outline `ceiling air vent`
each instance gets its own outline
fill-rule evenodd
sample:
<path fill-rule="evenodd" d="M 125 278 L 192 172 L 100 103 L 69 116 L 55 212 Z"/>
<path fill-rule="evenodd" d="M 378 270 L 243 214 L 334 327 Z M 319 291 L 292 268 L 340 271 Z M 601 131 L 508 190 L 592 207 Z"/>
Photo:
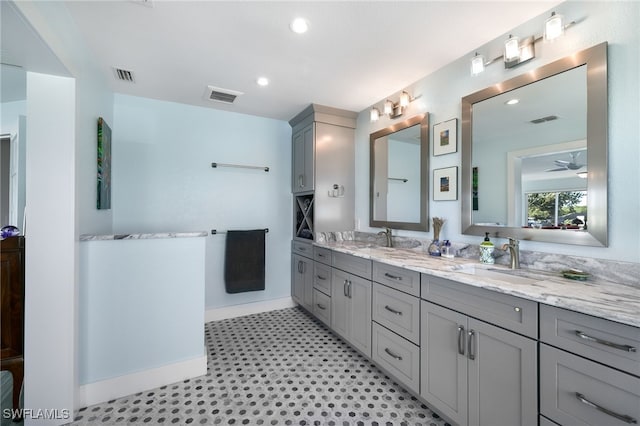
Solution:
<path fill-rule="evenodd" d="M 213 101 L 230 104 L 234 103 L 235 99 L 239 96 L 243 94 L 243 92 L 220 88 L 212 86 L 208 86 L 206 94 L 206 98 Z"/>
<path fill-rule="evenodd" d="M 534 124 L 540 124 L 545 122 L 557 120 L 560 117 L 553 115 L 549 115 L 551 116 L 548 116 L 532 120 L 530 122 Z"/>
<path fill-rule="evenodd" d="M 114 68 L 114 71 L 117 79 L 121 81 L 131 82 L 133 83 L 135 82 L 133 72 L 131 71 L 119 68 Z"/>

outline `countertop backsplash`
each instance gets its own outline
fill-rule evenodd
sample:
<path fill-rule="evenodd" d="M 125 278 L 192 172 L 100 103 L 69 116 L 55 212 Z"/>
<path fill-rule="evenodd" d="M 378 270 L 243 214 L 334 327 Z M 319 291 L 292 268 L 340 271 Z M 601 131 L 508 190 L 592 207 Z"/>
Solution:
<path fill-rule="evenodd" d="M 520 250 L 520 263 L 523 268 L 554 272 L 570 269 L 577 269 L 589 273 L 594 279 L 603 280 L 636 287 L 640 287 L 640 264 L 636 263 L 556 254 L 524 250 Z M 339 231 L 335 232 L 317 232 L 316 241 L 320 243 L 348 241 L 353 241 L 367 243 L 374 245 L 384 246 L 386 237 L 379 234 L 356 231 Z M 428 255 L 427 249 L 432 239 L 422 239 L 410 237 L 393 236 L 393 243 L 395 248 L 412 250 Z M 452 248 L 456 257 L 466 258 L 475 260 L 479 260 L 479 245 L 475 244 L 459 243 L 451 241 Z M 497 243 L 494 255 L 496 264 L 509 265 L 511 259 L 507 251 L 502 251 Z"/>

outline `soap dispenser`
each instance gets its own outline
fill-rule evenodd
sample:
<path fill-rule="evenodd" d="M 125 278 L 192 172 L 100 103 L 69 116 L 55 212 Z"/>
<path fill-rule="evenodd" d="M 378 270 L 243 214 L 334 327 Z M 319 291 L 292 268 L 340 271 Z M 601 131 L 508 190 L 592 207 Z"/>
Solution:
<path fill-rule="evenodd" d="M 490 241 L 488 232 L 486 231 L 484 241 L 480 245 L 480 262 L 486 264 L 494 264 L 495 261 L 493 255 L 494 248 L 494 244 Z"/>

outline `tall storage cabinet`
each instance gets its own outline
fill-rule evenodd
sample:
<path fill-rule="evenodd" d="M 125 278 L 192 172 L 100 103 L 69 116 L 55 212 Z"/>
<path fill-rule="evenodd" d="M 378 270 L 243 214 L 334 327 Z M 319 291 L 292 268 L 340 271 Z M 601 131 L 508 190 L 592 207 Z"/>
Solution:
<path fill-rule="evenodd" d="M 315 232 L 339 231 L 355 229 L 355 200 L 354 196 L 355 180 L 354 170 L 355 152 L 354 142 L 357 113 L 314 104 L 312 104 L 289 121 L 292 128 L 292 192 L 294 196 L 294 238 L 298 239 L 315 240 Z"/>

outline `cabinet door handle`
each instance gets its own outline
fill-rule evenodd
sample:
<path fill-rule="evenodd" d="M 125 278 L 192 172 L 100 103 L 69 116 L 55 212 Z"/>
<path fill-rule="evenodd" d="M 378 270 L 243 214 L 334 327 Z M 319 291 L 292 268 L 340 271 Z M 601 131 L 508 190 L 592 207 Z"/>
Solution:
<path fill-rule="evenodd" d="M 475 331 L 471 329 L 468 333 L 468 358 L 471 360 L 475 360 L 474 345 L 475 335 Z"/>
<path fill-rule="evenodd" d="M 303 188 L 304 186 L 304 177 L 301 173 L 298 177 L 298 183 L 300 188 Z"/>
<path fill-rule="evenodd" d="M 348 297 L 351 298 L 352 298 L 352 283 L 349 279 L 348 284 L 348 288 L 347 286 L 348 293 Z"/>
<path fill-rule="evenodd" d="M 597 343 L 614 348 L 628 352 L 636 352 L 636 348 L 632 346 L 628 345 L 624 345 L 611 342 L 590 336 L 576 329 L 575 334 L 582 339 Z"/>
<path fill-rule="evenodd" d="M 343 289 L 343 293 L 345 297 L 348 297 L 348 280 L 346 279 L 344 280 Z"/>
<path fill-rule="evenodd" d="M 317 256 L 323 258 L 326 256 L 324 254 L 318 253 Z"/>
<path fill-rule="evenodd" d="M 303 273 L 304 274 L 306 270 L 306 262 L 302 261 L 301 262 L 301 273 Z"/>
<path fill-rule="evenodd" d="M 385 348 L 385 352 L 390 356 L 395 359 L 400 360 L 404 359 L 400 356 L 395 354 L 390 350 L 387 348 Z"/>
<path fill-rule="evenodd" d="M 585 398 L 583 394 L 576 392 L 575 394 L 577 399 L 582 403 L 589 406 L 610 416 L 629 424 L 637 424 L 637 420 L 632 417 L 625 415 L 619 414 L 603 407 Z"/>
<path fill-rule="evenodd" d="M 316 277 L 320 280 L 326 280 L 326 277 L 324 277 L 320 275 L 316 275 Z"/>
<path fill-rule="evenodd" d="M 299 273 L 302 273 L 302 261 L 298 261 L 298 265 L 297 268 Z"/>
<path fill-rule="evenodd" d="M 401 281 L 402 279 L 402 277 L 400 276 L 396 276 L 385 272 L 384 276 L 388 278 Z"/>
<path fill-rule="evenodd" d="M 318 308 L 322 310 L 326 310 L 326 306 L 323 305 L 319 303 L 317 303 Z"/>
<path fill-rule="evenodd" d="M 400 315 L 401 317 L 402 313 L 401 311 L 398 311 L 392 308 L 387 305 L 386 304 L 384 308 L 388 311 L 392 312 L 393 314 Z"/>
<path fill-rule="evenodd" d="M 458 353 L 461 355 L 465 355 L 464 334 L 465 330 L 463 326 L 459 325 L 458 328 Z"/>

